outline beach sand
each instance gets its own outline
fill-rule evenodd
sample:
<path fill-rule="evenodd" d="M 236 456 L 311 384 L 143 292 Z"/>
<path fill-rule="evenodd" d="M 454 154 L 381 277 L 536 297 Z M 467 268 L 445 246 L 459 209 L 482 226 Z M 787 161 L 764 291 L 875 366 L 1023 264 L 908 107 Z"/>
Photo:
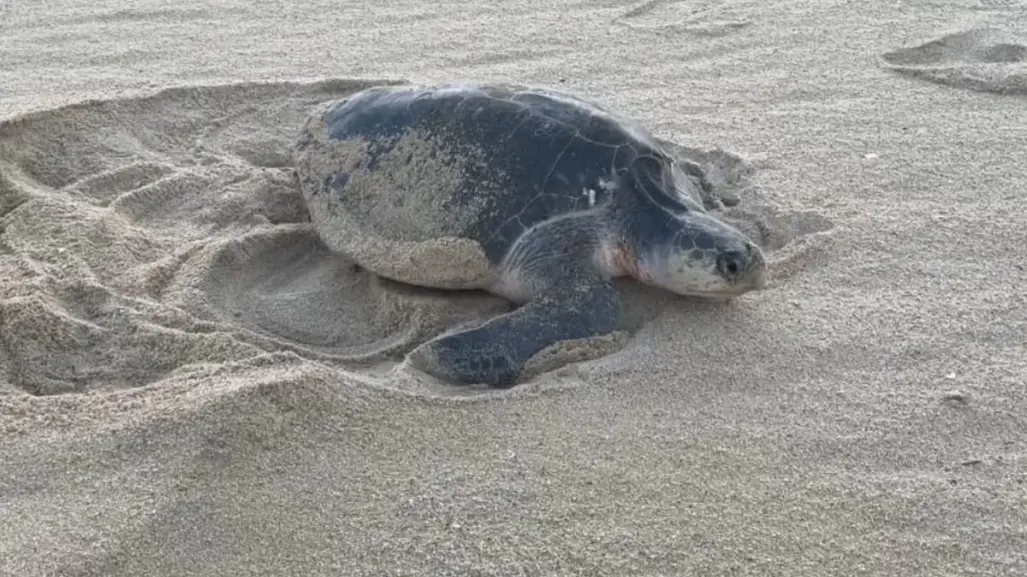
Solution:
<path fill-rule="evenodd" d="M 91 575 L 611 575 L 1027 575 L 1027 56 L 1027 2 L 1012 0 L 869 2 L 711 1 L 415 2 L 178 3 L 172 8 L 152 0 L 0 2 L 0 575 Z M 734 216 L 754 226 L 773 263 L 770 286 L 726 304 L 678 298 L 624 280 L 626 345 L 609 355 L 552 369 L 509 391 L 450 387 L 421 378 L 402 363 L 404 352 L 442 330 L 509 309 L 497 296 L 420 290 L 373 278 L 320 244 L 295 184 L 288 147 L 310 109 L 374 82 L 505 81 L 550 86 L 594 98 L 638 120 L 708 168 L 717 193 L 741 199 Z"/>

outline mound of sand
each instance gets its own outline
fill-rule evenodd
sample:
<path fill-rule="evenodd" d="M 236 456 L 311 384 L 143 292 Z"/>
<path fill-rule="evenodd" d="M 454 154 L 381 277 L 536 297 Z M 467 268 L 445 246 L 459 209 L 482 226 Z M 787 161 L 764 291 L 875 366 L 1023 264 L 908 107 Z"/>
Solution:
<path fill-rule="evenodd" d="M 305 85 L 287 84 L 175 89 L 146 98 L 87 103 L 9 121 L 0 128 L 6 249 L 0 333 L 9 354 L 4 360 L 9 385 L 38 396 L 153 385 L 195 366 L 232 362 L 284 351 L 343 368 L 370 367 L 401 354 L 425 337 L 490 306 L 483 295 L 442 299 L 386 284 L 328 253 L 311 229 L 289 160 L 289 146 L 309 105 L 352 92 L 363 83 L 340 81 Z"/>
<path fill-rule="evenodd" d="M 881 57 L 887 67 L 903 74 L 948 86 L 1001 94 L 1027 94 L 1027 36 L 1019 36 L 997 28 L 982 27 L 951 33 L 920 45 L 887 52 Z"/>

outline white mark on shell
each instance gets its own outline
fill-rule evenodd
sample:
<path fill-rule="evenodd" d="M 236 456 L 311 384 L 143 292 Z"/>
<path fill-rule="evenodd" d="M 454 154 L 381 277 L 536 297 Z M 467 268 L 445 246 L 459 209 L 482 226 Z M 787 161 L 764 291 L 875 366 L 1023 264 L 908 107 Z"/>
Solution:
<path fill-rule="evenodd" d="M 582 196 L 587 197 L 588 201 L 588 205 L 591 209 L 595 204 L 596 190 L 582 187 Z"/>

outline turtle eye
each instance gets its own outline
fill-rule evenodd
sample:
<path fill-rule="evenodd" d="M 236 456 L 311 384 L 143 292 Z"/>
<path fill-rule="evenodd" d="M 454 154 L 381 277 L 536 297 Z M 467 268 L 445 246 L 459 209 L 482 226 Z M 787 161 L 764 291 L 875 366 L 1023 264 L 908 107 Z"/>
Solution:
<path fill-rule="evenodd" d="M 736 278 L 745 267 L 748 262 L 749 258 L 745 253 L 738 251 L 729 251 L 720 254 L 717 258 L 717 267 L 722 275 L 730 279 Z"/>

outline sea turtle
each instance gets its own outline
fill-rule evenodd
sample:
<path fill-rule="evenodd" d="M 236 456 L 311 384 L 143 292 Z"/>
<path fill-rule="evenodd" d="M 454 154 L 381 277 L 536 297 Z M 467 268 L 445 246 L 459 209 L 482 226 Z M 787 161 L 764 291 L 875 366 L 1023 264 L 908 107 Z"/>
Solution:
<path fill-rule="evenodd" d="M 690 167 L 674 157 L 637 123 L 590 101 L 551 89 L 499 84 L 420 86 L 403 85 L 370 87 L 317 108 L 304 123 L 294 149 L 297 174 L 313 226 L 326 246 L 375 274 L 407 284 L 446 289 L 484 289 L 521 306 L 473 328 L 438 336 L 409 353 L 411 365 L 454 384 L 514 385 L 527 360 L 550 346 L 609 334 L 619 325 L 620 301 L 610 279 L 625 275 L 679 294 L 728 298 L 765 287 L 767 266 L 762 250 L 743 233 L 705 210 L 686 174 Z"/>

